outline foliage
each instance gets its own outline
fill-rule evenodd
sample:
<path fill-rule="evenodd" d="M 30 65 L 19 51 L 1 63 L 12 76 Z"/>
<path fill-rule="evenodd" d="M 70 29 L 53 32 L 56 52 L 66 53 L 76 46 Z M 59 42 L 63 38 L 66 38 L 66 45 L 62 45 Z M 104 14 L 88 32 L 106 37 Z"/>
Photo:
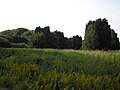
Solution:
<path fill-rule="evenodd" d="M 43 28 L 42 29 L 39 25 L 39 27 L 36 27 L 35 30 L 30 30 L 23 28 L 19 28 L 11 30 L 7 30 L 0 33 L 0 36 L 6 38 L 4 39 L 8 39 L 12 45 L 13 48 L 15 45 L 15 48 L 20 46 L 17 46 L 19 43 L 21 43 L 19 44 L 23 43 L 27 44 L 28 47 L 33 48 L 47 48 L 62 49 L 79 49 L 81 48 L 82 38 L 77 35 L 70 38 L 64 37 L 64 33 L 56 30 L 57 31 L 51 32 L 50 33 L 50 28 L 51 27 L 47 26 Z M 13 43 L 15 44 L 12 44 Z"/>
<path fill-rule="evenodd" d="M 0 37 L 2 37 L 2 41 L 9 42 L 8 46 L 4 45 L 4 43 L 0 43 L 0 46 L 3 47 L 12 47 L 9 45 L 13 45 L 11 46 L 17 48 L 21 47 L 21 43 L 23 44 L 24 42 L 24 45 L 22 45 L 22 48 L 28 47 L 29 48 L 44 48 L 61 49 L 75 49 L 80 50 L 78 49 L 91 50 L 119 50 L 120 46 L 119 42 L 119 38 L 117 37 L 117 33 L 112 29 L 111 29 L 109 24 L 108 23 L 107 19 L 103 18 L 105 19 L 98 18 L 100 19 L 98 19 L 94 21 L 90 21 L 86 24 L 85 33 L 85 37 L 83 41 L 82 42 L 82 37 L 77 35 L 73 36 L 69 38 L 65 37 L 63 32 L 57 31 L 57 30 L 53 32 L 50 31 L 50 27 L 48 26 L 41 28 L 40 26 L 35 28 L 35 30 L 29 30 L 25 28 L 19 28 L 11 30 L 8 30 L 0 32 Z"/>
<path fill-rule="evenodd" d="M 88 49 L 89 51 L 89 49 L 94 50 L 111 50 L 109 49 L 114 50 L 118 50 L 119 48 L 119 43 L 118 45 L 119 39 L 118 40 L 117 35 L 112 29 L 111 31 L 110 25 L 109 25 L 107 20 L 105 18 L 103 19 L 100 18 L 94 21 L 89 21 L 87 25 L 86 26 L 85 35 L 85 39 L 84 39 L 82 48 L 84 49 Z"/>
<path fill-rule="evenodd" d="M 98 34 L 96 33 L 94 25 L 89 25 L 87 28 L 87 32 L 86 32 L 84 41 L 83 42 L 82 48 L 85 49 L 89 49 L 93 50 L 98 49 L 99 45 L 98 38 Z"/>
<path fill-rule="evenodd" d="M 8 30 L 1 32 L 5 35 L 12 36 L 20 35 L 27 31 L 28 31 L 28 29 L 22 28 L 16 28 L 18 29 Z"/>
<path fill-rule="evenodd" d="M 112 28 L 111 33 L 111 50 L 119 50 L 119 38 L 117 37 L 117 33 L 115 33 L 115 32 Z"/>
<path fill-rule="evenodd" d="M 29 46 L 27 44 L 23 43 L 11 43 L 11 46 L 15 48 L 28 48 Z"/>
<path fill-rule="evenodd" d="M 69 42 L 69 45 L 71 45 L 70 48 L 75 49 L 81 49 L 82 43 L 82 37 L 79 37 L 77 34 L 75 37 L 74 35 L 71 39 L 70 37 L 71 42 Z"/>
<path fill-rule="evenodd" d="M 11 47 L 10 41 L 2 37 L 0 37 L 0 47 Z"/>
<path fill-rule="evenodd" d="M 15 48 L 7 49 L 2 49 L 1 47 L 0 52 L 0 89 L 5 90 L 119 90 L 120 88 L 120 51 L 85 51 L 63 50 L 43 49 L 19 49 Z"/>

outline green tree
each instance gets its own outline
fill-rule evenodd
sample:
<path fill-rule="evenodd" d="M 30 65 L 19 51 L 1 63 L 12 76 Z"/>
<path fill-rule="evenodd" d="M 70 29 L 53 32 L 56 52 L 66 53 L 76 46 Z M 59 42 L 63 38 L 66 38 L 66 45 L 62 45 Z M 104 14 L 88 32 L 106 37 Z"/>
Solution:
<path fill-rule="evenodd" d="M 109 25 L 107 20 L 106 19 L 102 19 L 100 18 L 95 21 L 89 21 L 87 25 L 86 26 L 85 35 L 85 39 L 84 39 L 82 48 L 85 49 L 89 49 L 96 50 L 97 49 L 102 50 L 106 50 L 110 49 L 111 43 L 111 32 L 110 25 Z"/>
<path fill-rule="evenodd" d="M 11 47 L 11 45 L 10 41 L 2 37 L 0 37 L 0 47 L 2 47 L 6 48 Z"/>
<path fill-rule="evenodd" d="M 111 33 L 111 50 L 119 50 L 119 38 L 117 37 L 117 33 L 115 33 L 115 32 L 112 28 Z"/>
<path fill-rule="evenodd" d="M 120 49 L 120 41 L 119 43 L 119 51 Z"/>
<path fill-rule="evenodd" d="M 32 47 L 36 46 L 34 47 L 41 48 L 50 48 L 51 44 L 50 46 L 51 42 L 51 37 L 50 28 L 51 27 L 47 26 L 43 28 L 42 28 L 39 26 L 40 27 L 36 27 L 34 37 L 35 37 L 34 40 L 33 44 L 34 46 Z"/>
<path fill-rule="evenodd" d="M 53 32 L 56 38 L 56 44 L 58 49 L 62 49 L 65 48 L 64 44 L 65 46 L 64 40 L 64 36 L 63 32 L 57 31 L 55 31 Z"/>
<path fill-rule="evenodd" d="M 50 28 L 51 27 L 47 26 L 45 27 L 44 27 L 42 31 L 46 36 L 50 34 Z"/>
<path fill-rule="evenodd" d="M 33 41 L 33 47 L 38 48 L 45 48 L 46 37 L 45 36 L 43 33 L 37 33 L 39 34 L 35 34 Z"/>
<path fill-rule="evenodd" d="M 109 24 L 108 23 L 107 19 L 103 18 L 105 19 L 98 18 L 100 19 L 98 19 L 95 21 L 94 22 L 95 29 L 98 35 L 99 46 L 98 49 L 102 50 L 106 50 L 110 49 L 111 41 L 111 29 Z"/>
<path fill-rule="evenodd" d="M 24 37 L 20 36 L 13 36 L 13 41 L 11 42 L 16 43 L 26 43 L 26 45 L 29 41 Z"/>
<path fill-rule="evenodd" d="M 42 32 L 42 28 L 39 26 L 40 27 L 36 27 L 35 32 L 35 33 L 39 33 Z"/>
<path fill-rule="evenodd" d="M 24 28 L 16 28 L 18 29 L 8 30 L 1 32 L 2 33 L 5 35 L 12 36 L 21 35 L 25 32 L 30 31 L 28 29 Z"/>
<path fill-rule="evenodd" d="M 39 27 L 36 27 L 35 30 L 30 30 L 23 28 L 19 28 L 11 30 L 7 30 L 2 32 L 0 32 L 0 37 L 2 37 L 10 41 L 11 44 L 12 42 L 11 46 L 12 44 L 12 47 L 24 47 L 22 46 L 26 47 L 43 48 L 53 48 L 58 49 L 56 48 L 61 49 L 80 49 L 82 40 L 82 38 L 76 35 L 77 36 L 74 36 L 71 38 L 64 37 L 64 33 L 59 31 L 50 32 L 50 28 L 51 27 L 47 26 L 43 28 L 42 29 L 39 25 Z"/>
<path fill-rule="evenodd" d="M 58 38 L 56 34 L 57 33 L 51 32 L 50 37 L 50 43 L 49 43 L 51 48 L 57 49 L 58 47 Z"/>
<path fill-rule="evenodd" d="M 25 32 L 30 31 L 28 29 L 24 28 L 18 28 L 15 30 L 16 34 L 17 35 L 21 35 Z"/>
<path fill-rule="evenodd" d="M 72 42 L 71 43 L 72 46 L 70 47 L 73 49 L 80 49 L 82 45 L 82 37 L 79 37 L 77 34 L 75 37 L 74 35 L 71 39 Z"/>
<path fill-rule="evenodd" d="M 87 26 L 86 30 L 87 29 L 85 34 L 85 38 L 82 44 L 82 49 L 84 49 L 93 50 L 98 49 L 99 45 L 98 38 L 98 34 L 96 33 L 94 25 L 91 25 Z"/>
<path fill-rule="evenodd" d="M 0 33 L 0 37 L 2 37 L 10 41 L 11 42 L 13 42 L 13 37 L 7 35 L 1 34 Z"/>

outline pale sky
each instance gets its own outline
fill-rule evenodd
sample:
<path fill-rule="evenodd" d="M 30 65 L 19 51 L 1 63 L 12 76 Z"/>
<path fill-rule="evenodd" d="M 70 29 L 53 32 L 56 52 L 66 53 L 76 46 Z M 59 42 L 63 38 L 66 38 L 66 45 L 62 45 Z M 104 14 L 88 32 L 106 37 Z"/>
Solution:
<path fill-rule="evenodd" d="M 52 32 L 53 31 L 57 30 L 63 32 L 66 37 L 70 37 L 75 35 L 79 35 L 83 37 L 84 39 L 85 26 L 88 22 L 90 20 L 95 20 L 99 18 L 107 18 L 109 23 L 110 24 L 112 29 L 114 29 L 117 34 L 118 32 L 119 38 L 120 36 L 120 0 L 0 0 L 0 31 L 6 30 L 9 29 L 13 29 L 21 27 L 28 28 L 29 30 L 33 30 L 38 26 L 44 27 L 45 26 L 50 26 Z"/>

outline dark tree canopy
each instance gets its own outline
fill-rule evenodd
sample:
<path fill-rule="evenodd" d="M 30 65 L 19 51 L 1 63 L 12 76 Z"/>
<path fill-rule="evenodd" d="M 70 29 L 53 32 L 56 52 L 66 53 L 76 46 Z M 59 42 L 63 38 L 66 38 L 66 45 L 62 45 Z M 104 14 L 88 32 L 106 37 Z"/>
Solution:
<path fill-rule="evenodd" d="M 92 21 L 90 20 L 86 25 L 85 32 L 85 36 L 83 41 L 82 42 L 82 37 L 77 35 L 73 36 L 69 38 L 65 37 L 63 32 L 57 31 L 57 30 L 53 32 L 50 31 L 50 27 L 48 26 L 44 26 L 46 27 L 42 28 L 39 26 L 34 29 L 36 30 L 29 30 L 25 28 L 20 28 L 9 30 L 7 30 L 0 32 L 0 47 L 4 47 L 5 48 L 9 47 L 18 48 L 45 48 L 62 49 L 78 49 L 95 50 L 118 50 L 120 47 L 119 38 L 117 37 L 117 33 L 112 29 L 111 29 L 109 24 L 108 23 L 107 19 L 103 18 L 105 19 L 98 18 L 100 19 L 94 20 L 96 21 Z"/>
<path fill-rule="evenodd" d="M 111 50 L 118 50 L 119 48 L 119 38 L 117 37 L 117 33 L 115 33 L 115 32 L 112 28 L 111 33 Z"/>
<path fill-rule="evenodd" d="M 98 18 L 100 19 L 98 19 L 94 21 L 89 21 L 87 25 L 86 26 L 85 32 L 85 36 L 84 40 L 82 44 L 82 48 L 85 49 L 94 50 L 98 49 L 96 50 L 110 50 L 110 49 L 114 50 L 118 49 L 119 43 L 118 45 L 119 39 L 117 37 L 116 33 L 112 30 L 111 29 L 109 24 L 108 23 L 107 19 L 103 18 L 105 19 Z"/>
<path fill-rule="evenodd" d="M 35 32 L 35 33 L 39 33 L 42 32 L 42 28 L 39 26 L 40 27 L 36 27 Z"/>
<path fill-rule="evenodd" d="M 100 49 L 106 50 L 110 49 L 111 41 L 111 32 L 110 25 L 109 25 L 107 20 L 105 19 L 97 19 L 95 23 L 95 28 L 96 32 L 98 35 L 99 46 L 98 49 L 99 49 L 102 50 Z"/>
<path fill-rule="evenodd" d="M 81 48 L 82 38 L 77 35 L 78 36 L 74 36 L 71 38 L 64 37 L 64 33 L 56 30 L 57 31 L 51 32 L 50 33 L 50 28 L 51 27 L 47 26 L 43 28 L 42 29 L 39 25 L 39 27 L 36 27 L 35 30 L 30 30 L 23 28 L 19 28 L 11 30 L 7 30 L 0 33 L 0 35 L 2 38 L 2 39 L 4 38 L 5 40 L 1 40 L 1 42 L 4 41 L 6 44 L 7 42 L 8 41 L 11 45 L 11 47 L 20 48 L 28 48 L 26 47 L 33 48 L 47 48 L 62 49 L 79 49 Z M 4 45 L 4 42 L 2 46 L 2 43 L 1 46 L 2 48 Z M 9 47 L 7 46 L 5 46 L 5 47 Z"/>
<path fill-rule="evenodd" d="M 10 41 L 2 37 L 0 37 L 0 47 L 2 47 L 6 48 L 7 47 L 11 47 Z"/>
<path fill-rule="evenodd" d="M 75 37 L 74 35 L 71 39 L 70 37 L 71 42 L 69 43 L 71 43 L 71 47 L 69 48 L 76 49 L 80 49 L 82 45 L 82 37 L 79 37 L 77 34 Z"/>

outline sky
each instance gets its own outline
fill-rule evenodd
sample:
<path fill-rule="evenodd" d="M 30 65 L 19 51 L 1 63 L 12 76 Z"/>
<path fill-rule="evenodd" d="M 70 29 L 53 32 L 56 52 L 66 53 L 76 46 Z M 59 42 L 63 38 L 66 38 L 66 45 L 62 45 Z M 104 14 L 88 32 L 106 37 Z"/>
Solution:
<path fill-rule="evenodd" d="M 30 30 L 34 30 L 37 26 L 45 27 L 46 26 L 50 26 L 50 30 L 53 31 L 57 30 L 63 32 L 65 37 L 71 37 L 77 35 L 82 36 L 84 39 L 85 27 L 89 20 L 95 20 L 99 18 L 106 18 L 111 26 L 112 30 L 113 28 L 118 35 L 119 39 L 120 37 L 120 0 L 0 0 L 0 31 L 11 29 L 15 29 L 20 27 L 27 28 Z"/>

